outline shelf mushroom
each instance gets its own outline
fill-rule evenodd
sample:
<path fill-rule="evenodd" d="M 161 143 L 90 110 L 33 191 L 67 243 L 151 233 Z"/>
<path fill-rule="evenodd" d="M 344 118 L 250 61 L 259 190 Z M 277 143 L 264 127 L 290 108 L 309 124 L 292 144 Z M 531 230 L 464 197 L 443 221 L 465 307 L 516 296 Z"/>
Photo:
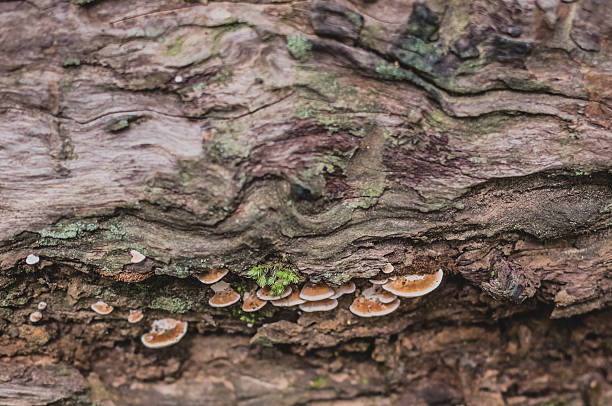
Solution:
<path fill-rule="evenodd" d="M 138 310 L 130 310 L 127 320 L 128 322 L 132 324 L 137 323 L 143 319 L 144 315 L 142 311 L 143 310 L 136 309 Z"/>
<path fill-rule="evenodd" d="M 29 316 L 29 318 L 30 322 L 34 323 L 38 323 L 42 318 L 43 316 L 41 312 L 39 311 L 33 311 Z"/>
<path fill-rule="evenodd" d="M 239 301 L 241 296 L 235 291 L 231 287 L 227 282 L 220 281 L 212 285 L 211 287 L 215 294 L 209 301 L 209 306 L 220 308 L 229 306 Z"/>
<path fill-rule="evenodd" d="M 40 259 L 37 255 L 33 254 L 29 254 L 26 258 L 26 264 L 30 265 L 34 265 L 38 263 Z"/>
<path fill-rule="evenodd" d="M 242 306 L 242 310 L 245 312 L 253 312 L 257 311 L 261 309 L 266 305 L 267 301 L 259 298 L 254 291 L 252 292 L 246 292 L 244 296 L 244 300 Z"/>
<path fill-rule="evenodd" d="M 334 299 L 336 299 L 340 297 L 345 294 L 349 294 L 355 292 L 356 288 L 355 284 L 352 280 L 341 285 L 337 288 L 334 289 L 334 294 L 329 298 Z"/>
<path fill-rule="evenodd" d="M 138 251 L 133 249 L 131 250 L 130 251 L 131 257 L 130 262 L 134 264 L 139 263 L 145 260 L 146 258 L 147 257 Z"/>
<path fill-rule="evenodd" d="M 141 336 L 141 341 L 145 347 L 154 349 L 161 348 L 173 345 L 179 342 L 187 332 L 188 323 L 170 318 L 155 320 L 152 324 L 150 332 L 146 333 Z"/>
<path fill-rule="evenodd" d="M 355 299 L 349 308 L 350 311 L 354 314 L 361 317 L 371 317 L 384 316 L 390 314 L 398 308 L 400 303 L 399 298 L 389 303 L 383 303 L 377 299 L 369 299 L 362 295 Z"/>
<path fill-rule="evenodd" d="M 271 301 L 272 305 L 279 307 L 289 307 L 302 304 L 306 302 L 306 300 L 299 298 L 299 291 L 296 289 L 291 292 L 291 294 L 284 298 Z"/>
<path fill-rule="evenodd" d="M 291 295 L 293 290 L 290 286 L 286 286 L 283 291 L 280 295 L 272 295 L 270 286 L 265 286 L 257 291 L 256 295 L 259 299 L 269 301 L 277 300 L 285 298 Z"/>
<path fill-rule="evenodd" d="M 443 271 L 441 269 L 432 274 L 412 274 L 400 276 L 393 280 L 382 286 L 385 290 L 401 297 L 416 297 L 425 295 L 436 289 L 441 283 L 443 276 Z"/>
<path fill-rule="evenodd" d="M 382 272 L 386 274 L 389 274 L 393 272 L 394 271 L 394 267 L 391 263 L 387 263 L 382 269 Z"/>
<path fill-rule="evenodd" d="M 387 291 L 380 289 L 379 285 L 374 285 L 362 291 L 362 296 L 369 300 L 377 300 L 384 304 L 390 303 L 397 299 L 397 296 Z"/>
<path fill-rule="evenodd" d="M 316 301 L 308 301 L 299 305 L 300 310 L 307 312 L 312 312 L 327 311 L 332 310 L 338 306 L 338 301 L 335 299 L 326 298 L 328 299 L 324 299 Z"/>
<path fill-rule="evenodd" d="M 300 292 L 300 298 L 309 301 L 318 301 L 322 300 L 327 299 L 334 295 L 334 290 L 325 283 L 318 283 L 306 282 Z"/>
<path fill-rule="evenodd" d="M 109 305 L 102 301 L 99 301 L 91 305 L 91 309 L 97 313 L 101 315 L 107 315 L 111 313 L 113 311 L 114 307 L 110 305 Z"/>
<path fill-rule="evenodd" d="M 205 284 L 213 284 L 221 280 L 228 274 L 229 270 L 221 268 L 219 269 L 212 269 L 202 273 L 196 276 L 199 281 Z"/>

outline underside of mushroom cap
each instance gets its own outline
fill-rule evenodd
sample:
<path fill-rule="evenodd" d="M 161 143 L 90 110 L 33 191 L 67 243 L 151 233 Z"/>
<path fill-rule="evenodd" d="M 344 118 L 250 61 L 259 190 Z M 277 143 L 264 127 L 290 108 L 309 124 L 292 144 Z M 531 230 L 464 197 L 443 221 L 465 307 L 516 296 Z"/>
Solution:
<path fill-rule="evenodd" d="M 149 348 L 163 348 L 178 343 L 187 332 L 188 323 L 171 318 L 167 318 L 154 321 L 151 327 L 151 331 L 142 335 L 141 340 L 144 345 Z"/>
<path fill-rule="evenodd" d="M 335 294 L 334 290 L 325 283 L 318 283 L 306 282 L 300 292 L 300 298 L 309 301 L 317 301 L 329 298 Z"/>
<path fill-rule="evenodd" d="M 328 299 L 324 299 L 316 301 L 308 301 L 299 305 L 300 309 L 305 312 L 312 312 L 327 311 L 332 310 L 338 306 L 338 301 L 335 299 L 326 298 Z"/>
<path fill-rule="evenodd" d="M 400 303 L 399 298 L 389 303 L 381 303 L 378 299 L 368 300 L 365 296 L 360 296 L 355 299 L 349 308 L 350 311 L 354 314 L 361 317 L 375 317 L 388 315 L 394 311 L 399 307 Z"/>
<path fill-rule="evenodd" d="M 425 274 L 421 275 L 417 274 L 413 274 L 400 276 L 384 285 L 382 287 L 386 290 L 400 297 L 416 297 L 425 295 L 436 289 L 441 283 L 443 276 L 443 271 L 441 269 L 432 274 Z"/>

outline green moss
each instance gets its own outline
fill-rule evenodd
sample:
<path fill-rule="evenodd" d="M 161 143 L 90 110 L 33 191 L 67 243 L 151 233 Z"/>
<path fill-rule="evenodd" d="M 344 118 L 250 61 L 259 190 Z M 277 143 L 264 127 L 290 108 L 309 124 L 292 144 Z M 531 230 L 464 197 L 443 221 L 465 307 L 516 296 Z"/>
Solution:
<path fill-rule="evenodd" d="M 149 308 L 159 310 L 163 310 L 167 311 L 171 313 L 184 313 L 191 309 L 193 303 L 189 301 L 185 301 L 179 298 L 165 297 L 159 297 L 155 298 L 149 306 Z"/>
<path fill-rule="evenodd" d="M 181 52 L 183 43 L 184 43 L 184 38 L 182 37 L 178 37 L 171 45 L 167 46 L 166 54 L 169 56 L 175 56 L 179 54 Z"/>
<path fill-rule="evenodd" d="M 76 58 L 71 58 L 73 59 L 68 59 L 63 62 L 62 65 L 64 68 L 80 66 L 81 62 L 80 59 Z"/>
<path fill-rule="evenodd" d="M 52 229 L 44 229 L 40 231 L 40 238 L 38 242 L 38 246 L 45 245 L 58 245 L 58 240 L 71 239 L 82 236 L 87 233 L 97 230 L 99 226 L 96 219 L 89 221 L 82 221 L 59 223 Z"/>
<path fill-rule="evenodd" d="M 288 35 L 286 39 L 287 39 L 287 46 L 288 50 L 292 57 L 301 62 L 306 62 L 311 58 L 312 54 L 312 45 L 309 40 L 305 37 L 301 35 Z"/>
<path fill-rule="evenodd" d="M 107 131 L 112 132 L 119 132 L 129 127 L 129 121 L 126 119 L 122 119 L 111 124 L 106 127 Z"/>
<path fill-rule="evenodd" d="M 297 283 L 299 279 L 296 272 L 288 267 L 286 263 L 270 263 L 266 264 L 255 266 L 248 271 L 247 275 L 255 280 L 260 287 L 271 286 L 271 295 L 280 295 L 284 290 L 286 286 L 293 283 Z"/>
<path fill-rule="evenodd" d="M 323 377 L 318 377 L 313 381 L 311 382 L 311 386 L 316 389 L 324 387 L 327 385 L 327 382 L 325 378 Z"/>

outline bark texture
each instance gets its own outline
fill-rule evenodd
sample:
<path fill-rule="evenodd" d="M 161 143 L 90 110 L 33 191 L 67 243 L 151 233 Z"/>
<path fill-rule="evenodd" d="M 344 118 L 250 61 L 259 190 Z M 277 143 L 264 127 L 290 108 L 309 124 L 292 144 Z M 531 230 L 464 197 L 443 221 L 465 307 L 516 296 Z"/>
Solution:
<path fill-rule="evenodd" d="M 612 41 L 611 4 L 604 0 L 433 0 L 195 1 L 32 0 L 0 2 L 0 356 L 0 404 L 199 405 L 355 405 L 612 405 Z M 279 263 L 296 270 L 302 279 L 336 284 L 353 278 L 361 289 L 388 262 L 399 272 L 430 272 L 442 267 L 447 275 L 442 286 L 428 297 L 403 301 L 399 311 L 380 319 L 359 319 L 348 312 L 348 296 L 331 313 L 309 314 L 267 307 L 253 316 L 238 309 L 213 310 L 206 304 L 213 293 L 191 276 L 211 267 L 227 267 L 232 285 L 246 291 L 254 284 L 245 274 L 252 266 Z M 138 340 L 153 319 L 172 315 L 190 323 L 188 336 L 176 346 L 156 351 L 144 349 Z M 117 307 L 109 316 L 96 316 L 88 307 L 99 298 Z M 145 321 L 132 325 L 124 320 L 130 308 L 146 308 Z M 50 304 L 37 325 L 27 319 L 41 299 Z M 130 249 L 147 255 L 144 262 L 130 263 Z M 25 264 L 29 253 L 41 257 L 36 265 Z"/>

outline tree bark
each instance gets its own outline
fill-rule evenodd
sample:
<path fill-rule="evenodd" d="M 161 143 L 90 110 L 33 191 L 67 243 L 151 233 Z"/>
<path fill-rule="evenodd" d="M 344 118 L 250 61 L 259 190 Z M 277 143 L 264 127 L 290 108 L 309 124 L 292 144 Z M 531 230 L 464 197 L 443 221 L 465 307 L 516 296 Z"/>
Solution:
<path fill-rule="evenodd" d="M 612 40 L 611 5 L 604 0 L 459 0 L 209 1 L 27 0 L 0 3 L 0 405 L 110 405 L 349 405 L 612 405 Z M 254 315 L 207 306 L 213 292 L 192 277 L 206 269 L 229 268 L 228 283 L 247 291 L 255 285 L 246 273 L 255 265 L 280 264 L 296 271 L 301 279 L 337 284 L 353 279 L 361 290 L 389 262 L 400 273 L 445 271 L 444 283 L 429 296 L 405 300 L 393 315 L 370 319 L 359 318 L 347 311 L 353 297 L 343 297 L 337 310 L 316 314 L 268 306 Z M 139 341 L 152 320 L 171 316 L 189 322 L 189 333 L 179 344 L 162 350 L 145 349 Z M 99 299 L 116 307 L 109 316 L 96 315 L 88 307 Z M 145 321 L 128 325 L 126 315 L 133 308 L 145 309 Z M 27 320 L 40 301 L 49 303 L 40 323 Z M 130 263 L 131 249 L 145 254 L 144 262 Z M 31 253 L 41 258 L 35 265 L 25 263 Z"/>

